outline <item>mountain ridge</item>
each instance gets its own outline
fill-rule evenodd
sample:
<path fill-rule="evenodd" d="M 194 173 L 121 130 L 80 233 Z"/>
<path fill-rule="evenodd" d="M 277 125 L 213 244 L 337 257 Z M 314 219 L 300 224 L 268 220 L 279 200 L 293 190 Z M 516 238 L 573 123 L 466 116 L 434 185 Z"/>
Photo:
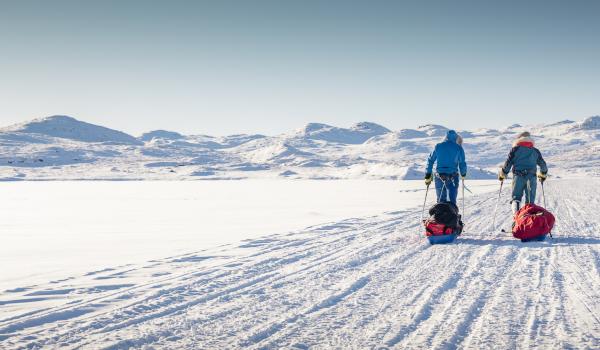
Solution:
<path fill-rule="evenodd" d="M 66 116 L 52 116 L 6 127 L 0 129 L 0 179 L 8 180 L 123 179 L 227 179 L 260 178 L 325 179 L 417 179 L 422 177 L 424 162 L 434 145 L 442 140 L 448 128 L 442 125 L 423 124 L 414 129 L 391 130 L 377 123 L 361 122 L 344 128 L 320 123 L 310 123 L 294 131 L 273 136 L 254 134 L 239 134 L 219 137 L 204 135 L 188 135 L 174 131 L 156 130 L 135 137 L 120 131 L 82 121 Z M 499 165 L 507 155 L 516 133 L 529 129 L 551 166 L 551 173 L 557 176 L 600 176 L 600 116 L 592 116 L 576 122 L 565 120 L 551 124 L 528 126 L 512 125 L 503 129 L 458 130 L 465 140 L 464 147 L 470 167 L 469 178 L 493 178 Z"/>
<path fill-rule="evenodd" d="M 111 142 L 140 145 L 141 143 L 137 138 L 124 132 L 93 124 L 78 120 L 72 117 L 63 115 L 55 115 L 47 117 L 35 119 L 27 122 L 16 124 L 0 129 L 0 133 L 38 134 L 50 137 L 60 138 L 86 142 Z"/>

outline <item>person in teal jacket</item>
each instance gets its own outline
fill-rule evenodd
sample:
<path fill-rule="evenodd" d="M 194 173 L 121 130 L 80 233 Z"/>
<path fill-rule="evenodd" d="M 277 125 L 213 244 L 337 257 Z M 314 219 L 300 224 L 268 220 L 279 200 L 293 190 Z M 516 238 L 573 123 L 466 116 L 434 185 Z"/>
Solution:
<path fill-rule="evenodd" d="M 425 178 L 425 182 L 428 187 L 433 180 L 433 167 L 436 162 L 435 185 L 438 203 L 444 202 L 448 202 L 456 205 L 459 183 L 459 174 L 464 179 L 467 173 L 467 167 L 464 150 L 462 146 L 462 138 L 453 130 L 449 130 L 443 142 L 437 144 L 429 156 L 427 161 Z"/>
<path fill-rule="evenodd" d="M 513 173 L 512 194 L 512 205 L 513 213 L 516 213 L 520 208 L 523 195 L 525 195 L 525 203 L 535 203 L 537 185 L 536 178 L 536 171 L 538 178 L 542 183 L 546 180 L 548 170 L 547 165 L 540 151 L 534 147 L 534 142 L 529 132 L 524 132 L 519 134 L 506 160 L 499 173 L 499 180 L 504 181 L 511 169 Z M 539 165 L 539 172 L 536 170 Z"/>

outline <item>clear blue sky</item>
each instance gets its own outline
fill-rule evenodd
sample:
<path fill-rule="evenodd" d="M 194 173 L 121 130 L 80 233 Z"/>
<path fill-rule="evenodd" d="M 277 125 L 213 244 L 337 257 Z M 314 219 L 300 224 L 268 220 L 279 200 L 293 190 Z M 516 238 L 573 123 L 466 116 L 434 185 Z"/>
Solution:
<path fill-rule="evenodd" d="M 157 128 L 220 135 L 241 132 L 280 133 L 314 121 L 344 126 L 361 120 L 375 121 L 395 130 L 425 123 L 438 123 L 457 128 L 496 127 L 517 123 L 528 124 L 570 118 L 580 119 L 600 112 L 600 1 L 376 1 L 292 1 L 288 0 L 260 1 L 149 1 L 6 1 L 0 0 L 0 126 L 53 114 L 64 114 L 136 134 Z"/>

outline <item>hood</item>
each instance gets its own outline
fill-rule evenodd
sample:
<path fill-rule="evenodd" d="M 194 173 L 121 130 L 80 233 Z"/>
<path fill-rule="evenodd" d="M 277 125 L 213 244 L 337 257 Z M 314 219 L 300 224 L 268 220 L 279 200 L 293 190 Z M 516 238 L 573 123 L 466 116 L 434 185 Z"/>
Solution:
<path fill-rule="evenodd" d="M 534 142 L 532 138 L 530 137 L 520 137 L 515 140 L 513 144 L 513 147 L 519 146 L 530 147 L 528 148 L 534 147 Z"/>
<path fill-rule="evenodd" d="M 458 137 L 458 134 L 453 130 L 448 130 L 445 137 L 444 141 L 456 142 Z"/>

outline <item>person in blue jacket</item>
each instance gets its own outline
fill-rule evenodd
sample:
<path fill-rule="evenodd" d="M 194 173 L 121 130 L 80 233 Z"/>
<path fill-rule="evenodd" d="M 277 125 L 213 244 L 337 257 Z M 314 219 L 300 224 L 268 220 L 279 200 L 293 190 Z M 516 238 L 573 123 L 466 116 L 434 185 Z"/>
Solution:
<path fill-rule="evenodd" d="M 512 194 L 512 201 L 511 201 L 513 213 L 516 213 L 520 208 L 523 195 L 525 194 L 525 202 L 534 204 L 536 195 L 537 184 L 536 179 L 536 173 L 538 165 L 539 169 L 537 176 L 541 183 L 545 181 L 547 177 L 548 168 L 546 163 L 538 149 L 534 147 L 534 142 L 529 132 L 524 132 L 518 135 L 508 156 L 504 164 L 500 170 L 498 178 L 500 181 L 504 181 L 511 170 L 513 171 Z"/>
<path fill-rule="evenodd" d="M 426 185 L 429 186 L 433 180 L 434 175 L 433 170 L 434 163 L 436 163 L 435 181 L 435 185 L 438 203 L 444 202 L 448 202 L 456 205 L 459 183 L 459 174 L 464 179 L 467 173 L 467 167 L 464 150 L 462 146 L 462 138 L 453 130 L 449 130 L 443 142 L 437 144 L 429 156 L 427 162 L 425 178 Z"/>

